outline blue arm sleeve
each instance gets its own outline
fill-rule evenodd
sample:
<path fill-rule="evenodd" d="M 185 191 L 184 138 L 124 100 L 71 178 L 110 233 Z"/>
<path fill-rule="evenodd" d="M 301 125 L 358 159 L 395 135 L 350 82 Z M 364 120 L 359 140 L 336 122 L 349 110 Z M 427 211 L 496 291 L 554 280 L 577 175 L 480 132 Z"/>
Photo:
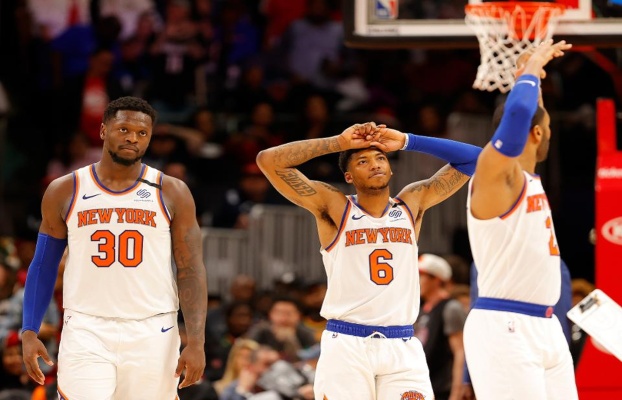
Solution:
<path fill-rule="evenodd" d="M 38 333 L 45 313 L 51 300 L 57 276 L 59 264 L 67 244 L 67 239 L 58 239 L 45 234 L 39 234 L 36 245 L 35 253 L 31 264 L 28 270 L 25 288 L 23 311 L 22 331 L 29 330 Z"/>
<path fill-rule="evenodd" d="M 408 133 L 408 143 L 405 150 L 417 151 L 432 155 L 442 159 L 450 163 L 452 167 L 469 176 L 473 175 L 478 157 L 482 149 L 480 147 L 447 139 L 431 137 L 421 136 Z"/>
<path fill-rule="evenodd" d="M 493 147 L 501 153 L 509 157 L 516 157 L 522 153 L 528 138 L 532 119 L 538 107 L 539 87 L 539 79 L 533 75 L 521 75 L 508 96 L 504 107 L 504 111 L 500 123 L 491 140 Z"/>

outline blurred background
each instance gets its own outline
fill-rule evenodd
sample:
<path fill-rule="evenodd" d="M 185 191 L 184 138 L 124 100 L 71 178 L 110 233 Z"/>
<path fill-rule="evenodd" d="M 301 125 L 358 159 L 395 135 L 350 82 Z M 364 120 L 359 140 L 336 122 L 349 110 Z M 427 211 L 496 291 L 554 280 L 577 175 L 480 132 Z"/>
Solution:
<path fill-rule="evenodd" d="M 146 98 L 160 113 L 145 163 L 187 182 L 194 196 L 202 232 L 212 307 L 234 304 L 236 278 L 252 280 L 253 313 L 267 315 L 274 293 L 284 292 L 307 305 L 305 309 L 316 322 L 325 278 L 313 218 L 287 202 L 272 189 L 255 164 L 255 155 L 264 148 L 291 141 L 335 135 L 355 122 L 376 121 L 407 132 L 459 140 L 483 146 L 491 135 L 490 122 L 494 107 L 503 100 L 503 95 L 471 89 L 480 59 L 479 49 L 426 50 L 422 49 L 365 50 L 344 47 L 342 0 L 1 0 L 0 7 L 0 253 L 2 299 L 9 299 L 22 284 L 32 256 L 40 219 L 40 197 L 51 180 L 98 160 L 101 153 L 99 130 L 103 111 L 109 101 L 126 94 Z M 550 64 L 543 86 L 544 99 L 552 118 L 552 143 L 550 157 L 539 169 L 555 215 L 557 238 L 573 278 L 594 281 L 594 250 L 588 236 L 594 224 L 595 126 L 595 100 L 602 96 L 620 101 L 622 53 L 619 48 L 608 48 L 599 53 L 608 63 L 596 62 L 590 53 L 572 52 Z M 471 258 L 466 231 L 465 206 L 466 193 L 464 187 L 456 196 L 425 214 L 420 250 L 447 256 L 455 267 L 455 281 L 467 285 Z M 404 153 L 391 156 L 395 173 L 392 195 L 407 183 L 431 176 L 444 163 L 424 155 Z M 330 182 L 348 192 L 334 154 L 310 162 L 300 168 L 311 178 Z M 463 18 L 463 5 L 446 1 L 423 1 L 427 13 Z M 222 368 L 223 356 L 212 367 Z"/>

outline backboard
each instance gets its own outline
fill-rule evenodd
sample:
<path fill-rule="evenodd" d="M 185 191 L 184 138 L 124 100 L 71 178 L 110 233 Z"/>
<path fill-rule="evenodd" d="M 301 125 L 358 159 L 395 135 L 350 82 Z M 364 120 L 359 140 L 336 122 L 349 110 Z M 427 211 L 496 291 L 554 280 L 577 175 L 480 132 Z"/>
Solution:
<path fill-rule="evenodd" d="M 487 0 L 345 0 L 344 21 L 346 44 L 352 47 L 377 48 L 402 48 L 409 47 L 432 48 L 476 48 L 478 43 L 473 31 L 464 23 L 464 8 L 466 4 L 479 4 Z M 552 1 L 566 5 L 566 10 L 555 31 L 554 40 L 564 39 L 575 45 L 593 45 L 599 47 L 609 47 L 622 46 L 622 0 L 558 0 Z"/>

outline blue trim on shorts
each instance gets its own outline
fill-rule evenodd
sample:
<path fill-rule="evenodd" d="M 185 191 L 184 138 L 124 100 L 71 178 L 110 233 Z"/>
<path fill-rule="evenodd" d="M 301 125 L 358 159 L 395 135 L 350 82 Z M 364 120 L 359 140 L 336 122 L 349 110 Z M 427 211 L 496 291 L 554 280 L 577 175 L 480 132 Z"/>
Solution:
<path fill-rule="evenodd" d="M 549 318 L 553 315 L 553 306 L 549 306 L 513 300 L 485 297 L 478 297 L 472 309 L 480 309 L 498 311 L 507 311 L 536 317 Z"/>
<path fill-rule="evenodd" d="M 406 338 L 414 336 L 414 329 L 412 325 L 400 326 L 374 326 L 364 325 L 337 320 L 331 320 L 333 319 L 327 321 L 326 330 L 329 331 L 359 337 L 368 337 L 370 336 L 375 338 L 376 336 L 372 336 L 376 333 L 380 334 L 387 338 Z M 380 338 L 383 336 L 377 336 Z"/>

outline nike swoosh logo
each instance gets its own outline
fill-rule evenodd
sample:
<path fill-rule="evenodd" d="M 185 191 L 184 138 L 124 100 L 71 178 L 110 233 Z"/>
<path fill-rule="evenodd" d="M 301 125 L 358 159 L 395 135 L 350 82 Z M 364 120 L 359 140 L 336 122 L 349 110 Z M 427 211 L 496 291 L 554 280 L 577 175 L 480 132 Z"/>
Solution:
<path fill-rule="evenodd" d="M 526 80 L 520 80 L 522 81 L 518 81 L 517 84 L 526 83 L 527 83 L 534 87 L 536 86 L 536 83 L 532 81 Z"/>
<path fill-rule="evenodd" d="M 166 332 L 173 328 L 175 326 L 170 326 L 172 327 L 166 328 L 162 327 L 161 330 L 161 332 Z"/>
<path fill-rule="evenodd" d="M 352 220 L 358 220 L 364 217 L 366 215 L 361 215 L 357 217 L 358 216 L 354 215 L 352 216 Z"/>
<path fill-rule="evenodd" d="M 101 194 L 102 193 L 98 193 L 90 196 L 87 196 L 85 193 L 82 198 L 85 200 L 95 197 Z"/>

